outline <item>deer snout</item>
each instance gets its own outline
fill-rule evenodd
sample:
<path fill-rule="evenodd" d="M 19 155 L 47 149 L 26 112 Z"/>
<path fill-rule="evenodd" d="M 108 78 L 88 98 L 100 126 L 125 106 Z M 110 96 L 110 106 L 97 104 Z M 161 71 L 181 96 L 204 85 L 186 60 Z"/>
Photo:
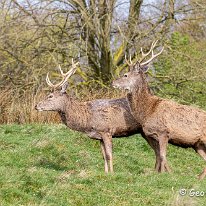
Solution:
<path fill-rule="evenodd" d="M 37 105 L 36 103 L 35 108 L 38 112 L 40 109 L 38 106 L 38 103 Z"/>
<path fill-rule="evenodd" d="M 43 111 L 43 109 L 38 105 L 40 104 L 36 104 L 35 107 L 36 110 L 39 111 Z"/>
<path fill-rule="evenodd" d="M 115 81 L 114 80 L 112 84 L 113 88 L 118 89 L 124 89 L 124 87 L 120 84 L 118 80 Z"/>
<path fill-rule="evenodd" d="M 118 86 L 114 80 L 112 83 L 112 87 L 114 88 L 118 88 Z"/>
<path fill-rule="evenodd" d="M 112 84 L 113 88 L 119 89 L 122 90 L 129 91 L 130 93 L 131 90 L 130 85 L 127 84 L 129 83 L 122 81 L 121 82 L 119 78 L 118 80 L 113 81 Z"/>

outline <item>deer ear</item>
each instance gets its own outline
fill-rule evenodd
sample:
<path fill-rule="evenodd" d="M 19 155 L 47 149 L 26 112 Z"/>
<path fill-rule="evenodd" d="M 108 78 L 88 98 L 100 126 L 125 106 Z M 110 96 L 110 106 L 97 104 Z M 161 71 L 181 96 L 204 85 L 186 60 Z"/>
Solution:
<path fill-rule="evenodd" d="M 63 84 L 60 92 L 62 93 L 66 93 L 68 86 L 68 82 L 67 82 Z"/>
<path fill-rule="evenodd" d="M 133 67 L 134 72 L 135 71 L 139 71 L 140 69 L 140 63 L 137 61 Z"/>
<path fill-rule="evenodd" d="M 148 65 L 143 65 L 145 66 L 140 67 L 141 71 L 145 73 L 148 71 L 149 67 Z"/>

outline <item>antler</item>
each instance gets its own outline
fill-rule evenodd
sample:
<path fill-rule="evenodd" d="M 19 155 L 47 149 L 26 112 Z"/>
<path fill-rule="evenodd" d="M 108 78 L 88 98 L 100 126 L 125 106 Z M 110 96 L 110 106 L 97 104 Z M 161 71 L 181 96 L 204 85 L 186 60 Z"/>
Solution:
<path fill-rule="evenodd" d="M 156 45 L 156 43 L 159 41 L 157 40 L 155 41 L 153 41 L 151 46 L 150 50 L 146 53 L 143 52 L 143 48 L 141 46 L 141 51 L 142 57 L 140 61 L 139 60 L 140 63 L 149 55 Z"/>
<path fill-rule="evenodd" d="M 68 78 L 73 75 L 76 71 L 77 68 L 76 67 L 79 63 L 80 62 L 74 63 L 73 58 L 72 59 L 72 67 L 68 72 L 64 73 L 62 70 L 60 65 L 58 66 L 60 67 L 58 67 L 62 76 L 62 78 L 61 82 L 54 85 L 55 84 L 52 84 L 49 78 L 49 73 L 47 73 L 46 80 L 46 84 L 47 82 L 48 86 L 55 88 L 60 87 L 66 82 L 67 82 Z"/>
<path fill-rule="evenodd" d="M 147 53 L 144 53 L 142 48 L 141 46 L 141 50 L 142 58 L 141 59 L 134 63 L 133 63 L 131 59 L 131 55 L 130 54 L 130 58 L 129 62 L 126 58 L 126 54 L 125 56 L 125 59 L 126 63 L 130 66 L 134 66 L 137 62 L 141 65 L 139 66 L 144 66 L 150 63 L 154 58 L 158 56 L 163 52 L 164 48 L 164 46 L 159 53 L 155 54 L 154 55 L 154 51 L 153 51 L 158 41 L 159 40 L 157 40 L 153 42 L 150 49 Z M 144 62 L 143 61 L 151 52 L 152 56 L 149 60 L 148 60 Z"/>
<path fill-rule="evenodd" d="M 126 62 L 129 66 L 133 66 L 135 64 L 132 62 L 131 55 L 130 53 L 129 60 L 130 61 L 127 60 L 126 55 L 125 53 L 125 60 Z"/>
<path fill-rule="evenodd" d="M 141 47 L 142 59 L 139 61 L 141 66 L 144 66 L 150 63 L 154 58 L 158 56 L 163 52 L 164 48 L 164 46 L 159 53 L 155 54 L 154 53 L 153 49 L 154 49 L 158 41 L 159 40 L 157 40 L 153 42 L 150 49 L 147 53 L 144 53 L 142 48 Z M 142 63 L 142 61 L 151 53 L 152 53 L 152 57 L 148 60 L 147 61 Z"/>

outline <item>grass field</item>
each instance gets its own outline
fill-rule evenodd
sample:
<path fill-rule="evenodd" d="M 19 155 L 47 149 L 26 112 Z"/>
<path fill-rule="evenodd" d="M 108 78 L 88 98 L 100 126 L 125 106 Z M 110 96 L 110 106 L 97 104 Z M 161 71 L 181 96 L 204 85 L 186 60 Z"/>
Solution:
<path fill-rule="evenodd" d="M 115 173 L 107 175 L 103 173 L 103 162 L 100 150 L 99 142 L 88 138 L 83 134 L 69 130 L 64 125 L 0 125 L 0 204 L 2 206 L 13 205 L 11 206 L 20 205 L 32 206 L 36 205 L 47 206 L 76 206 L 80 205 L 97 206 L 116 206 L 120 205 L 123 206 L 130 205 L 134 206 L 155 205 L 166 205 L 170 206 L 183 205 L 187 206 L 194 205 L 200 206 L 206 204 L 206 180 L 198 181 L 197 176 L 206 164 L 192 149 L 185 149 L 169 146 L 168 151 L 168 160 L 170 165 L 173 170 L 172 174 L 158 174 L 154 172 L 154 156 L 153 152 L 142 137 L 137 135 L 129 138 L 114 139 L 113 143 L 114 167 Z M 184 196 L 179 195 L 179 191 L 184 188 L 188 193 Z M 193 191 L 200 192 L 202 196 L 195 196 Z"/>

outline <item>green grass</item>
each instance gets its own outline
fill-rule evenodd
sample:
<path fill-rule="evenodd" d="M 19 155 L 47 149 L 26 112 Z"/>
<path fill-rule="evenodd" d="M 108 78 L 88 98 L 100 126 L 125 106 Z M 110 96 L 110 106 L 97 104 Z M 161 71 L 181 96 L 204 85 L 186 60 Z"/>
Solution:
<path fill-rule="evenodd" d="M 172 146 L 168 147 L 168 160 L 170 165 L 173 170 L 172 174 L 158 174 L 154 172 L 154 156 L 153 152 L 141 136 L 135 135 L 129 138 L 113 139 L 113 145 L 114 167 L 115 173 L 107 175 L 103 173 L 103 162 L 100 150 L 99 142 L 88 138 L 83 134 L 69 130 L 64 125 L 0 125 L 0 204 L 2 206 L 13 205 L 21 205 L 32 206 L 36 205 L 47 206 L 76 206 L 80 205 L 97 206 L 118 206 L 135 205 L 133 206 L 156 205 L 160 206 L 163 205 L 174 206 L 185 205 L 205 205 L 206 199 L 206 179 L 202 181 L 197 180 L 197 176 L 206 164 L 192 149 L 184 149 Z M 192 189 L 205 192 L 204 197 L 179 196 L 179 190 L 184 187 L 188 191 Z"/>

